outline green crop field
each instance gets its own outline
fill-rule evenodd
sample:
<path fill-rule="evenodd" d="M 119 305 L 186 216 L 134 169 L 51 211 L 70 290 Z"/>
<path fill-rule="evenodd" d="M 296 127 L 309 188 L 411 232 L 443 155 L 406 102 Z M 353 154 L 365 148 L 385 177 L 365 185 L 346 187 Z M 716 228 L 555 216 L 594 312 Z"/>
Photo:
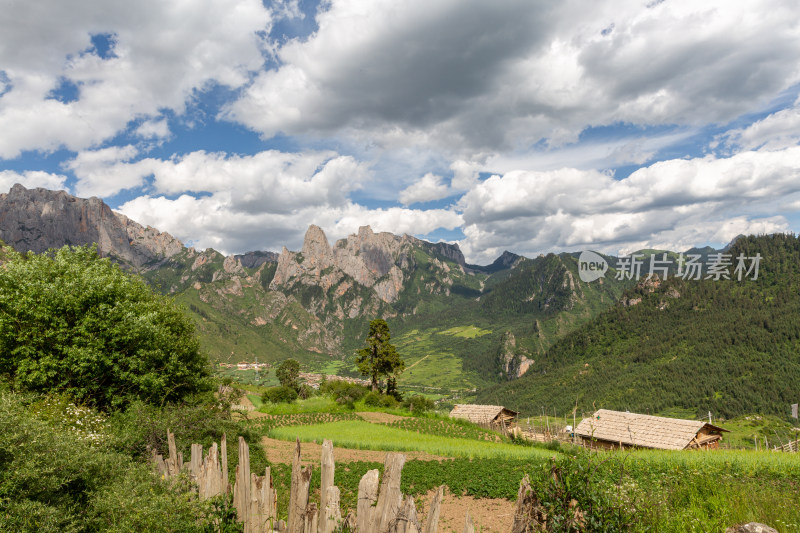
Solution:
<path fill-rule="evenodd" d="M 296 437 L 305 442 L 331 439 L 335 446 L 360 449 L 396 451 L 419 451 L 447 457 L 484 458 L 504 458 L 527 459 L 550 457 L 552 452 L 539 448 L 471 439 L 435 436 L 361 421 L 345 421 L 299 427 L 280 427 L 269 432 L 270 437 L 288 440 L 292 440 Z"/>

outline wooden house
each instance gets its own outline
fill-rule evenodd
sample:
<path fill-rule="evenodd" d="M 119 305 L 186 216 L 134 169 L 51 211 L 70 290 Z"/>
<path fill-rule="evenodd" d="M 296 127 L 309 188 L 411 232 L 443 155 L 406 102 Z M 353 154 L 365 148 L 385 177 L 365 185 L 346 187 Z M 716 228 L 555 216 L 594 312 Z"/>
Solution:
<path fill-rule="evenodd" d="M 722 438 L 722 432 L 729 431 L 706 422 L 662 417 L 601 409 L 588 418 L 583 419 L 574 431 L 584 446 L 594 448 L 623 448 L 636 447 L 674 450 L 697 449 L 717 449 Z"/>
<path fill-rule="evenodd" d="M 465 404 L 457 404 L 450 413 L 450 418 L 457 418 L 469 420 L 470 422 L 494 429 L 507 431 L 516 427 L 516 418 L 518 413 L 502 406 Z"/>

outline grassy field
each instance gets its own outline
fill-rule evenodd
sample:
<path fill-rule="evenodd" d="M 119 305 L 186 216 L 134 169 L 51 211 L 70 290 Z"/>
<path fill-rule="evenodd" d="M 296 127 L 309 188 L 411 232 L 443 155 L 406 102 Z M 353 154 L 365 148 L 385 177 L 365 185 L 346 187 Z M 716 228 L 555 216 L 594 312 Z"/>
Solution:
<path fill-rule="evenodd" d="M 446 457 L 479 458 L 502 458 L 529 459 L 550 457 L 552 452 L 538 448 L 511 444 L 464 438 L 444 437 L 400 429 L 383 425 L 360 421 L 345 421 L 299 427 L 281 427 L 270 432 L 270 437 L 291 440 L 296 437 L 305 442 L 331 439 L 335 446 L 360 449 L 395 451 L 420 451 Z"/>
<path fill-rule="evenodd" d="M 473 389 L 481 384 L 477 377 L 464 371 L 462 360 L 458 355 L 456 350 L 458 343 L 450 340 L 469 340 L 491 332 L 472 326 L 462 326 L 440 331 L 434 328 L 423 330 L 414 329 L 393 339 L 399 352 L 403 355 L 406 369 L 398 378 L 398 385 L 418 388 L 441 389 L 448 391 L 465 391 Z"/>
<path fill-rule="evenodd" d="M 537 494 L 553 516 L 569 515 L 569 502 L 574 499 L 593 521 L 590 531 L 640 531 L 689 532 L 723 531 L 730 525 L 752 521 L 767 523 L 781 532 L 800 532 L 800 507 L 796 504 L 800 490 L 800 454 L 745 450 L 727 450 L 696 452 L 646 450 L 591 453 L 566 445 L 543 448 L 494 441 L 497 435 L 476 426 L 435 416 L 409 417 L 377 423 L 359 420 L 354 413 L 328 415 L 317 413 L 273 418 L 263 426 L 263 432 L 274 438 L 318 442 L 326 438 L 333 440 L 335 447 L 393 451 L 420 451 L 452 459 L 444 461 L 408 461 L 403 473 L 403 493 L 419 496 L 440 484 L 447 485 L 451 494 L 514 500 L 523 474 L 531 476 Z M 355 506 L 358 479 L 370 468 L 383 469 L 380 463 L 354 462 L 337 471 L 337 484 L 342 490 L 342 505 Z M 276 476 L 289 477 L 285 466 L 277 467 Z M 311 490 L 318 486 L 318 475 L 315 471 Z"/>

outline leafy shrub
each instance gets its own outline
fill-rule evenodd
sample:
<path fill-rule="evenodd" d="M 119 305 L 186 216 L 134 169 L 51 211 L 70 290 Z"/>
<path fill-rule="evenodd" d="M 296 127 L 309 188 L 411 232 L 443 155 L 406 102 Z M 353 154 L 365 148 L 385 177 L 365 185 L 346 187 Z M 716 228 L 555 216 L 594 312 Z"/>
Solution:
<path fill-rule="evenodd" d="M 397 406 L 398 403 L 393 396 L 381 394 L 373 391 L 371 391 L 365 395 L 363 399 L 365 405 L 372 407 L 392 408 Z"/>
<path fill-rule="evenodd" d="M 93 445 L 54 420 L 39 419 L 29 408 L 34 398 L 0 391 L 0 531 L 36 531 L 40 533 L 99 531 L 201 532 L 207 523 L 205 508 L 187 491 L 187 485 L 165 483 L 153 474 L 151 468 L 105 446 Z"/>
<path fill-rule="evenodd" d="M 299 398 L 303 399 L 307 399 L 314 396 L 315 392 L 314 388 L 306 384 L 300 386 L 298 393 Z"/>
<path fill-rule="evenodd" d="M 209 361 L 200 351 L 193 324 L 168 298 L 154 293 L 140 278 L 126 274 L 108 259 L 98 257 L 96 247 L 65 247 L 45 254 L 7 252 L 9 259 L 0 270 L 0 373 L 8 377 L 18 389 L 41 392 L 62 391 L 82 403 L 105 409 L 122 407 L 137 399 L 156 404 L 179 400 L 195 392 L 209 389 Z"/>
<path fill-rule="evenodd" d="M 433 401 L 421 395 L 416 395 L 407 399 L 403 402 L 403 406 L 410 410 L 414 414 L 418 415 L 434 409 L 435 405 Z"/>
<path fill-rule="evenodd" d="M 364 404 L 369 406 L 376 407 L 380 407 L 382 404 L 382 395 L 376 392 L 372 391 L 368 393 L 363 397 Z"/>
<path fill-rule="evenodd" d="M 276 403 L 293 403 L 298 397 L 298 393 L 293 388 L 286 386 L 269 387 L 263 394 L 261 399 L 265 402 Z"/>
<path fill-rule="evenodd" d="M 604 477 L 606 471 L 597 456 L 583 451 L 574 456 L 553 457 L 549 463 L 540 464 L 533 472 L 531 483 L 535 497 L 546 517 L 546 531 L 572 531 L 617 532 L 630 531 L 637 522 L 633 510 L 623 504 L 613 493 Z"/>
<path fill-rule="evenodd" d="M 350 408 L 354 408 L 354 402 L 360 400 L 369 392 L 369 388 L 357 384 L 336 380 L 325 380 L 320 385 L 320 393 L 332 396 L 337 403 L 348 406 Z"/>

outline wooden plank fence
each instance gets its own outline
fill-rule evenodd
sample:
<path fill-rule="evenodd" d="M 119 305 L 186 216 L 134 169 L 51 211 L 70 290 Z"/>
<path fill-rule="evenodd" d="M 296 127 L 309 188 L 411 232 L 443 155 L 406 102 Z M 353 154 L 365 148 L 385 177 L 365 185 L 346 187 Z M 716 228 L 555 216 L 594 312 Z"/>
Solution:
<path fill-rule="evenodd" d="M 190 461 L 184 464 L 182 454 L 177 451 L 174 434 L 168 431 L 168 458 L 153 453 L 152 460 L 157 470 L 165 479 L 186 472 L 195 484 L 201 500 L 232 493 L 238 521 L 243 523 L 244 533 L 288 532 L 293 533 L 332 533 L 343 530 L 365 533 L 437 533 L 441 504 L 444 494 L 444 485 L 439 487 L 431 502 L 427 520 L 424 528 L 419 522 L 413 497 L 403 495 L 400 488 L 402 471 L 406 458 L 403 453 L 391 452 L 386 453 L 382 480 L 377 469 L 370 470 L 361 478 L 358 489 L 357 508 L 342 518 L 340 506 L 340 489 L 334 484 L 335 466 L 332 441 L 326 439 L 322 445 L 320 503 L 309 501 L 309 489 L 312 472 L 312 466 L 302 467 L 299 438 L 296 442 L 293 454 L 290 496 L 287 521 L 277 520 L 277 495 L 271 475 L 270 468 L 266 467 L 264 476 L 258 476 L 250 471 L 249 447 L 242 436 L 238 441 L 239 461 L 232 490 L 228 481 L 227 442 L 224 434 L 218 447 L 214 442 L 204 457 L 201 444 L 192 444 Z M 527 475 L 520 484 L 512 533 L 526 533 L 540 518 Z M 463 533 L 474 533 L 475 529 L 472 519 L 467 510 Z"/>
<path fill-rule="evenodd" d="M 792 452 L 796 452 L 800 451 L 800 440 L 794 440 L 796 441 L 791 441 L 781 446 L 777 446 L 773 448 L 773 451 Z"/>

